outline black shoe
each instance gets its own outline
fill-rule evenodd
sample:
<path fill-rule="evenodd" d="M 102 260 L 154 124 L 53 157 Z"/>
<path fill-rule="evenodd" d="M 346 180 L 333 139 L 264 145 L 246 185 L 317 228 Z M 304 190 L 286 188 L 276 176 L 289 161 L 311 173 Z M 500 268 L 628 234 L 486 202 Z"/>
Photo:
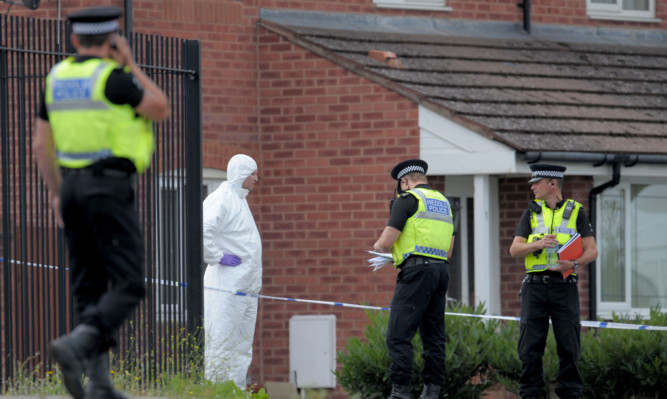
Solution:
<path fill-rule="evenodd" d="M 441 387 L 439 385 L 433 384 L 425 384 L 422 391 L 420 396 L 419 399 L 438 399 Z"/>
<path fill-rule="evenodd" d="M 50 343 L 50 352 L 55 361 L 60 364 L 63 374 L 63 381 L 69 393 L 76 399 L 84 399 L 84 392 L 81 380 L 85 370 L 85 364 L 97 346 L 100 338 L 100 334 L 96 327 L 84 324 L 81 324 L 71 331 L 69 335 L 58 338 Z"/>
<path fill-rule="evenodd" d="M 87 374 L 89 378 L 89 381 L 86 388 L 85 399 L 127 399 L 129 398 L 114 388 L 110 379 L 109 366 L 109 352 L 104 352 L 96 356 L 93 356 L 88 363 Z"/>
<path fill-rule="evenodd" d="M 388 399 L 410 399 L 410 386 L 405 386 L 393 384 L 391 393 Z"/>
<path fill-rule="evenodd" d="M 124 394 L 117 390 L 112 386 L 101 386 L 96 384 L 92 382 L 89 382 L 86 391 L 85 399 L 129 399 Z"/>

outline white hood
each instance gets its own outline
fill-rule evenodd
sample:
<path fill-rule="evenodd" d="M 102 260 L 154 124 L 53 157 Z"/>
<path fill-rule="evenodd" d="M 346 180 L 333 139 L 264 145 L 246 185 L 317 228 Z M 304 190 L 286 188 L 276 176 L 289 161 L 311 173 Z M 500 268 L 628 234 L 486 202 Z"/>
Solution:
<path fill-rule="evenodd" d="M 243 154 L 237 154 L 232 157 L 228 163 L 227 168 L 227 180 L 231 186 L 236 189 L 242 189 L 242 183 L 243 185 L 244 180 L 257 170 L 257 163 L 250 157 Z M 246 191 L 246 196 L 248 190 L 243 189 Z"/>

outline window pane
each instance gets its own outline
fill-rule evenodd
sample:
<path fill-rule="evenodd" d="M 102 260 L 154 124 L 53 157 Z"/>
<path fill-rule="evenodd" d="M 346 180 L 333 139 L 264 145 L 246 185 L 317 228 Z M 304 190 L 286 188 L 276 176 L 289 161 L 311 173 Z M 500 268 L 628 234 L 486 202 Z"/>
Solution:
<path fill-rule="evenodd" d="M 594 4 L 617 4 L 617 0 L 591 0 L 591 3 Z"/>
<path fill-rule="evenodd" d="M 623 7 L 622 5 L 623 10 L 644 11 L 649 11 L 649 0 L 623 0 Z"/>
<path fill-rule="evenodd" d="M 461 262 L 462 258 L 461 253 L 461 245 L 455 242 L 448 268 L 449 272 L 449 286 L 447 296 L 460 302 L 462 298 L 462 283 Z M 461 208 L 461 199 L 457 197 L 447 197 L 450 203 L 454 218 L 455 231 L 459 232 L 461 228 L 461 216 L 460 212 Z"/>
<path fill-rule="evenodd" d="M 474 198 L 466 198 L 466 206 L 468 229 L 468 233 L 467 242 L 470 243 L 467 248 L 468 254 L 468 273 L 469 301 L 469 305 L 475 305 L 474 297 L 475 299 L 474 292 L 475 271 L 474 264 L 475 266 L 474 245 L 471 243 L 474 243 L 475 226 L 474 211 Z"/>
<path fill-rule="evenodd" d="M 598 232 L 599 243 L 601 254 L 600 274 L 601 288 L 601 302 L 625 302 L 625 247 L 624 243 L 625 231 L 625 217 L 624 190 L 610 190 L 601 196 L 599 219 L 601 227 Z"/>
<path fill-rule="evenodd" d="M 647 308 L 658 305 L 664 308 L 667 303 L 667 242 L 664 232 L 665 226 L 667 226 L 667 211 L 665 207 L 667 200 L 667 185 L 633 185 L 631 190 L 632 198 L 633 224 L 631 233 L 633 253 L 632 278 L 632 308 Z"/>

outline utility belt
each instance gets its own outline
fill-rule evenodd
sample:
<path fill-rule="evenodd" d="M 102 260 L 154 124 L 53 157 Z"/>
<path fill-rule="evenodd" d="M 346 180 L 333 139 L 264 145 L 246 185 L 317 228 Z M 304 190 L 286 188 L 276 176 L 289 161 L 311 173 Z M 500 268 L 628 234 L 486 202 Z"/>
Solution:
<path fill-rule="evenodd" d="M 398 266 L 402 269 L 417 266 L 423 266 L 431 264 L 447 264 L 449 263 L 445 260 L 432 258 L 420 256 L 411 256 Z"/>
<path fill-rule="evenodd" d="M 523 283 L 530 284 L 576 284 L 578 280 L 576 276 L 570 275 L 567 278 L 563 279 L 562 274 L 558 272 L 543 272 L 541 273 L 530 273 L 525 276 Z"/>
<path fill-rule="evenodd" d="M 135 172 L 105 167 L 101 167 L 98 165 L 93 165 L 83 168 L 61 168 L 62 174 L 67 175 L 92 176 L 99 177 L 103 176 L 106 177 L 127 178 L 131 178 L 135 176 Z"/>

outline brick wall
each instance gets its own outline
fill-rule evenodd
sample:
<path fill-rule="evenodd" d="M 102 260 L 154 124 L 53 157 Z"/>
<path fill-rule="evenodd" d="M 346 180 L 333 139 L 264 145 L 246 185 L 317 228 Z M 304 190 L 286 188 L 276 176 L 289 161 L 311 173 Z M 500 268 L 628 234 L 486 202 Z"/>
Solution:
<path fill-rule="evenodd" d="M 373 0 L 233 0 L 134 0 L 135 26 L 139 27 L 138 21 L 142 21 L 141 29 L 148 29 L 149 25 L 167 32 L 187 32 L 198 39 L 201 31 L 216 32 L 208 30 L 208 25 L 241 25 L 250 27 L 254 26 L 254 22 L 249 25 L 245 25 L 248 20 L 257 18 L 259 8 L 305 10 L 347 13 L 362 13 L 398 16 L 410 16 L 487 21 L 497 21 L 522 22 L 522 9 L 517 6 L 518 0 L 447 0 L 447 4 L 454 11 L 442 12 L 411 10 L 379 9 L 373 5 Z M 550 24 L 651 29 L 667 29 L 667 2 L 660 0 L 656 1 L 655 9 L 657 22 L 606 21 L 589 19 L 586 15 L 586 2 L 581 0 L 542 0 L 531 2 L 531 23 L 536 24 Z M 57 8 L 55 2 L 43 2 L 38 10 L 31 11 L 21 6 L 13 6 L 11 13 L 17 15 L 30 15 L 42 18 L 57 18 Z M 110 5 L 123 6 L 123 0 L 69 0 L 62 3 L 62 15 L 66 15 L 72 10 L 91 5 Z M 10 6 L 0 3 L 0 12 L 5 12 Z"/>
<path fill-rule="evenodd" d="M 516 5 L 522 1 L 512 0 L 447 0 L 446 4 L 454 10 L 450 12 L 410 10 L 380 9 L 375 7 L 372 0 L 259 0 L 259 6 L 263 8 L 310 10 L 329 12 L 366 13 L 400 16 L 408 16 L 429 17 L 449 19 L 462 19 L 482 21 L 505 21 L 521 23 L 523 19 L 523 10 Z M 581 0 L 542 0 L 531 2 L 531 20 L 533 24 L 554 24 L 588 26 L 620 27 L 650 29 L 667 29 L 667 4 L 661 4 L 656 4 L 656 18 L 663 20 L 658 23 L 592 20 L 586 16 L 586 2 Z M 655 2 L 661 3 L 661 0 Z"/>
<path fill-rule="evenodd" d="M 237 153 L 246 153 L 259 161 L 257 111 L 257 91 L 256 24 L 258 17 L 257 2 L 228 0 L 134 0 L 132 10 L 134 32 L 201 40 L 202 78 L 202 122 L 204 146 L 204 167 L 225 169 L 229 158 Z M 69 0 L 62 3 L 61 18 L 82 7 L 110 5 L 124 8 L 124 0 Z M 10 14 L 54 19 L 58 17 L 56 2 L 42 2 L 38 10 L 30 11 L 21 6 L 13 6 Z M 0 11 L 5 12 L 6 6 L 0 3 Z M 124 29 L 124 19 L 119 23 Z M 166 93 L 172 97 L 174 93 Z"/>
<path fill-rule="evenodd" d="M 264 295 L 387 306 L 393 293 L 395 273 L 391 265 L 374 273 L 367 268 L 365 249 L 370 249 L 382 230 L 388 216 L 388 202 L 395 186 L 388 173 L 399 160 L 418 156 L 417 106 L 392 92 L 293 45 L 278 36 L 260 30 L 260 149 L 262 156 L 262 180 L 259 187 L 260 209 L 255 210 L 264 245 Z M 338 346 L 341 350 L 347 338 L 360 335 L 368 320 L 363 311 L 327 306 L 262 300 L 252 372 L 255 377 L 263 374 L 263 380 L 283 380 L 289 373 L 288 343 L 289 317 L 300 314 L 336 314 Z"/>
<path fill-rule="evenodd" d="M 514 258 L 509 255 L 509 250 L 518 221 L 530 201 L 534 199 L 526 178 L 504 178 L 499 181 L 500 192 L 499 199 L 501 205 L 500 214 L 501 299 L 503 315 L 520 316 L 520 300 L 518 294 L 524 274 L 524 264 L 522 258 Z M 588 206 L 589 200 L 588 195 L 593 186 L 591 177 L 566 176 L 563 191 L 564 198 L 574 198 L 583 205 L 590 219 L 590 213 Z M 579 274 L 580 311 L 583 318 L 588 318 L 589 308 L 589 280 L 588 267 L 584 266 Z"/>
<path fill-rule="evenodd" d="M 258 140 L 257 107 L 257 93 L 256 22 L 259 14 L 254 1 L 210 0 L 142 0 L 133 2 L 133 21 L 136 30 L 146 33 L 201 40 L 202 88 L 203 166 L 211 168 L 225 169 L 229 158 L 238 153 L 246 153 L 261 163 Z"/>

